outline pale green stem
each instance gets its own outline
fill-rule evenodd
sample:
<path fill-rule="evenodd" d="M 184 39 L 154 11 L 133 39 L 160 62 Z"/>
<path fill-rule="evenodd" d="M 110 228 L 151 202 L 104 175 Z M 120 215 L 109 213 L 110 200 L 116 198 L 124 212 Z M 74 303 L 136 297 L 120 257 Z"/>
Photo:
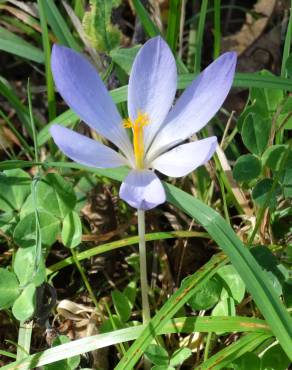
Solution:
<path fill-rule="evenodd" d="M 142 310 L 143 324 L 147 324 L 150 320 L 150 310 L 148 296 L 147 270 L 146 252 L 145 231 L 145 212 L 142 210 L 137 210 L 138 216 L 138 223 L 139 245 L 139 249 L 140 271 L 141 289 L 142 299 Z"/>
<path fill-rule="evenodd" d="M 26 322 L 22 321 L 21 320 L 19 329 L 18 338 L 17 355 L 16 360 L 21 360 L 26 357 L 30 354 L 31 335 L 32 333 L 33 321 Z"/>

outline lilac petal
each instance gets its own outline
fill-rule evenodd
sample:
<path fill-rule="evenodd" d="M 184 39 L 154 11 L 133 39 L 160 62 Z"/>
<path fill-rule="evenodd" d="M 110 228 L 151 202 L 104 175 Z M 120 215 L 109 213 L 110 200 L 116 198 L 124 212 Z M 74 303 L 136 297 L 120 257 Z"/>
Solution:
<path fill-rule="evenodd" d="M 227 52 L 218 58 L 201 73 L 184 92 L 177 101 L 174 107 L 169 113 L 163 125 L 155 138 L 147 155 L 149 160 L 154 158 L 161 153 L 183 141 L 198 131 L 207 124 L 209 120 L 213 117 L 222 105 L 232 85 L 235 69 L 237 56 L 235 52 Z"/>
<path fill-rule="evenodd" d="M 155 37 L 146 42 L 137 55 L 133 64 L 130 76 L 128 90 L 128 107 L 129 117 L 134 121 L 138 112 L 147 113 L 150 119 L 150 124 L 144 128 L 144 146 L 146 151 L 149 146 L 156 133 L 164 120 L 172 105 L 176 91 L 177 83 L 177 78 L 176 63 L 172 53 L 169 47 L 161 37 Z"/>
<path fill-rule="evenodd" d="M 152 209 L 160 204 L 164 203 L 166 199 L 165 192 L 161 182 L 154 172 L 149 170 L 131 170 L 127 177 L 125 179 L 121 186 L 120 191 L 120 198 L 127 202 L 131 206 L 137 209 L 146 210 Z"/>
<path fill-rule="evenodd" d="M 74 161 L 86 166 L 101 168 L 108 168 L 124 166 L 128 164 L 127 160 L 121 155 L 115 151 L 99 142 L 77 133 L 72 130 L 66 128 L 58 125 L 53 125 L 50 129 L 51 134 L 56 144 L 63 153 Z"/>
<path fill-rule="evenodd" d="M 85 122 L 93 129 L 119 147 L 127 157 L 133 156 L 132 146 L 125 130 L 122 125 L 122 119 L 107 90 L 94 67 L 90 64 L 88 60 L 80 54 L 64 46 L 55 45 L 53 46 L 51 63 L 53 76 L 57 89 L 71 109 Z"/>
<path fill-rule="evenodd" d="M 217 138 L 214 136 L 205 139 L 181 145 L 163 154 L 158 157 L 149 166 L 168 176 L 173 177 L 181 177 L 186 175 L 194 170 L 198 167 L 204 164 L 211 158 L 214 153 L 216 149 L 217 143 Z"/>

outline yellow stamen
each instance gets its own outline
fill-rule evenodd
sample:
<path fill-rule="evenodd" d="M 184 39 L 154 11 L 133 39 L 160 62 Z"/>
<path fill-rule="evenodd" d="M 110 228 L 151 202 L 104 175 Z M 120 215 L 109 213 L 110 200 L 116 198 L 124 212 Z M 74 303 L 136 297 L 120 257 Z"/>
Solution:
<path fill-rule="evenodd" d="M 143 128 L 150 123 L 148 114 L 138 111 L 137 118 L 133 121 L 129 118 L 123 120 L 123 126 L 126 128 L 132 128 L 133 132 L 133 139 L 134 151 L 136 163 L 136 167 L 140 169 L 143 168 L 144 162 L 144 141 Z"/>

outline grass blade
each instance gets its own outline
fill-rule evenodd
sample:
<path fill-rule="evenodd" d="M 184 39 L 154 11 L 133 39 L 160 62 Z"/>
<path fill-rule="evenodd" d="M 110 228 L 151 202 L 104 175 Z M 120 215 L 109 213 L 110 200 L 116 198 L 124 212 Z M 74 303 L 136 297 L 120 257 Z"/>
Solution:
<path fill-rule="evenodd" d="M 292 345 L 292 320 L 276 293 L 274 288 L 266 277 L 263 271 L 249 251 L 242 243 L 231 228 L 218 213 L 213 210 L 197 199 L 183 191 L 171 185 L 166 184 L 167 197 L 168 201 L 196 220 L 207 230 L 209 234 L 229 257 L 231 262 L 240 275 L 258 307 L 270 326 L 274 334 L 277 338 L 289 358 L 292 360 L 292 355 L 291 351 Z"/>
<path fill-rule="evenodd" d="M 2 5 L 1 3 L 0 8 L 1 9 L 5 10 L 10 13 L 15 17 L 19 19 L 19 20 L 38 32 L 41 32 L 41 28 L 39 22 L 33 17 L 27 13 L 15 7 L 14 7 L 7 5 Z"/>
<path fill-rule="evenodd" d="M 292 359 L 292 354 L 290 350 L 292 345 L 292 320 L 285 308 L 278 297 L 272 285 L 267 279 L 262 269 L 248 250 L 242 243 L 231 228 L 219 214 L 197 199 L 172 185 L 165 183 L 165 187 L 167 194 L 167 200 L 200 223 L 228 256 L 231 262 L 240 275 L 258 307 L 270 326 L 274 334 L 277 338 L 290 359 Z M 127 172 L 124 172 L 120 169 L 116 169 L 111 172 L 106 172 L 108 176 L 117 180 L 122 180 Z M 103 171 L 98 170 L 98 173 L 106 173 Z"/>
<path fill-rule="evenodd" d="M 45 144 L 50 138 L 51 136 L 49 131 L 50 127 L 54 124 L 58 124 L 63 126 L 66 127 L 75 125 L 80 119 L 79 118 L 72 110 L 67 110 L 67 111 L 58 116 L 49 123 L 42 129 L 39 132 L 37 136 L 38 145 L 41 146 Z"/>
<path fill-rule="evenodd" d="M 80 261 L 101 254 L 120 248 L 139 243 L 139 239 L 138 235 L 133 237 L 129 237 L 125 239 L 120 240 L 111 242 L 91 248 L 77 254 L 76 253 L 76 258 Z M 163 232 L 149 233 L 145 235 L 146 241 L 163 240 L 174 238 L 182 238 L 193 237 L 208 238 L 208 234 L 199 232 L 187 231 L 180 231 L 174 232 Z M 72 264 L 74 264 L 74 260 L 73 257 L 68 257 L 52 265 L 47 268 L 47 275 L 59 270 Z"/>
<path fill-rule="evenodd" d="M 22 168 L 26 168 L 31 167 L 36 164 L 35 163 L 31 161 L 17 160 L 6 160 L 0 162 L 0 171 L 3 171 L 9 169 Z"/>
<path fill-rule="evenodd" d="M 220 351 L 206 361 L 195 369 L 201 370 L 218 369 L 224 368 L 233 361 L 240 357 L 247 352 L 252 351 L 256 348 L 267 339 L 271 337 L 271 335 L 262 333 L 251 333 L 244 336 L 234 343 Z"/>
<path fill-rule="evenodd" d="M 42 51 L 21 38 L 13 33 L 2 27 L 0 27 L 0 50 L 2 50 L 9 53 L 37 63 L 44 63 L 44 55 Z"/>
<path fill-rule="evenodd" d="M 175 53 L 177 45 L 177 43 L 179 32 L 180 19 L 181 9 L 181 0 L 171 0 L 169 6 L 168 24 L 166 36 L 166 39 L 172 51 Z"/>
<path fill-rule="evenodd" d="M 55 4 L 54 0 L 49 1 L 44 1 L 44 8 L 48 22 L 52 30 L 58 39 L 60 43 L 78 51 L 82 50 L 75 40 L 66 22 Z"/>
<path fill-rule="evenodd" d="M 286 79 L 276 76 L 263 76 L 256 73 L 237 73 L 234 82 L 233 87 L 243 87 L 248 88 L 253 87 L 273 89 L 282 89 L 288 91 L 292 91 L 292 80 Z M 78 117 L 75 113 L 70 110 L 66 111 L 57 117 L 39 132 L 38 139 L 39 146 L 45 144 L 50 138 L 49 128 L 52 124 L 57 123 L 66 127 L 74 124 L 78 121 Z M 116 104 L 121 103 L 127 101 L 127 95 L 128 85 L 123 86 L 109 92 Z M 194 74 L 184 74 L 179 76 L 178 81 L 178 89 L 184 89 L 195 79 L 196 75 Z M 1 92 L 1 79 L 0 81 L 0 94 Z"/>
<path fill-rule="evenodd" d="M 206 229 L 209 234 L 225 252 L 245 283 L 247 289 L 251 294 L 255 302 L 288 356 L 292 360 L 292 355 L 290 349 L 292 345 L 292 320 L 275 292 L 273 287 L 267 279 L 261 268 L 251 254 L 248 249 L 244 247 L 242 243 L 231 228 L 218 213 L 213 210 L 197 199 L 172 185 L 165 183 L 165 187 L 168 201 L 196 220 Z M 104 170 L 94 170 L 93 172 L 121 181 L 125 176 L 128 170 L 124 168 Z M 83 166 L 69 163 L 65 167 L 78 168 L 84 168 Z M 60 167 L 60 163 L 49 163 L 48 165 Z M 133 351 L 131 346 L 129 355 L 132 356 Z M 201 281 L 198 277 L 197 282 Z M 150 324 L 153 325 L 153 320 Z M 139 345 L 142 344 L 140 340 Z"/>
<path fill-rule="evenodd" d="M 40 366 L 88 352 L 101 348 L 116 344 L 133 340 L 137 338 L 146 327 L 142 325 L 119 330 L 112 332 L 92 336 L 81 339 L 46 350 L 27 357 L 21 361 L 17 361 L 3 367 L 3 370 L 17 370 L 29 369 Z M 182 333 L 205 332 L 210 332 L 226 330 L 242 332 L 248 331 L 249 332 L 265 333 L 265 335 L 269 335 L 270 331 L 265 322 L 261 320 L 239 317 L 184 317 L 174 319 L 168 322 L 158 334 Z"/>
<path fill-rule="evenodd" d="M 160 34 L 160 32 L 158 28 L 152 20 L 149 15 L 147 11 L 143 5 L 140 0 L 132 0 L 133 5 L 139 18 L 146 33 L 149 37 L 154 37 Z"/>
<path fill-rule="evenodd" d="M 45 67 L 46 83 L 47 89 L 48 111 L 49 119 L 50 121 L 55 118 L 56 114 L 56 102 L 55 97 L 54 84 L 51 69 L 51 50 L 48 31 L 46 14 L 44 6 L 44 0 L 38 0 L 38 6 L 39 10 L 40 20 L 42 31 L 42 38 L 43 48 L 45 56 Z"/>
<path fill-rule="evenodd" d="M 276 76 L 263 76 L 256 73 L 236 73 L 233 85 L 235 87 L 248 88 L 255 87 L 259 88 L 276 89 L 282 89 L 287 91 L 292 92 L 292 80 L 283 78 Z M 123 86 L 118 88 L 111 91 L 110 93 L 115 103 L 119 103 L 127 101 L 127 85 Z M 178 76 L 178 90 L 184 89 L 196 78 L 196 74 L 184 74 Z"/>
<path fill-rule="evenodd" d="M 214 0 L 214 44 L 213 59 L 215 59 L 220 56 L 221 40 L 221 0 Z"/>
<path fill-rule="evenodd" d="M 0 93 L 9 103 L 12 107 L 16 110 L 18 117 L 23 125 L 24 125 L 30 136 L 31 138 L 32 136 L 32 131 L 30 123 L 29 112 L 26 106 L 22 103 L 13 90 L 6 81 L 4 81 L 0 76 Z"/>
<path fill-rule="evenodd" d="M 185 282 L 167 301 L 145 328 L 141 334 L 123 357 L 114 370 L 132 370 L 137 362 L 154 338 L 175 314 L 188 300 L 191 296 L 195 294 L 198 289 L 216 273 L 219 268 L 226 264 L 227 260 L 221 253 L 215 256 L 201 268 L 188 278 Z"/>
<path fill-rule="evenodd" d="M 200 71 L 201 63 L 202 46 L 203 42 L 203 37 L 205 25 L 206 17 L 208 6 L 208 0 L 202 0 L 200 12 L 200 16 L 199 21 L 196 39 L 195 65 L 194 68 L 195 73 L 197 73 Z"/>
<path fill-rule="evenodd" d="M 275 89 L 284 89 L 282 90 L 292 91 L 292 81 L 288 79 L 283 78 L 276 76 L 263 76 L 257 73 L 236 73 L 233 85 L 235 87 L 249 88 L 254 87 L 260 88 Z M 196 75 L 194 74 L 185 74 L 179 76 L 178 83 L 178 89 L 184 89 L 195 79 Z"/>
<path fill-rule="evenodd" d="M 290 0 L 289 19 L 288 25 L 285 38 L 283 53 L 282 59 L 281 72 L 281 77 L 287 77 L 286 68 L 286 63 L 290 53 L 292 36 L 292 0 Z"/>

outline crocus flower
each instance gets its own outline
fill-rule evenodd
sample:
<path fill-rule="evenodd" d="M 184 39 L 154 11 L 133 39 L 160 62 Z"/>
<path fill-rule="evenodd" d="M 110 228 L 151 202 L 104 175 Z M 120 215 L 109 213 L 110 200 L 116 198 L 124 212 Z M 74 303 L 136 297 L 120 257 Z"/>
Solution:
<path fill-rule="evenodd" d="M 133 207 L 144 210 L 152 209 L 165 201 L 165 192 L 161 182 L 153 170 L 156 170 L 168 176 L 175 177 L 185 176 L 208 161 L 216 150 L 217 140 L 214 136 L 188 143 L 181 143 L 205 126 L 221 107 L 232 85 L 236 62 L 236 53 L 228 52 L 219 57 L 200 74 L 182 94 L 173 105 L 177 87 L 177 76 L 176 63 L 171 51 L 161 37 L 155 37 L 146 42 L 137 55 L 133 64 L 128 84 L 128 119 L 123 120 L 95 68 L 81 54 L 62 46 L 54 45 L 52 53 L 52 72 L 57 89 L 70 108 L 90 127 L 117 147 L 118 151 L 64 127 L 54 124 L 50 130 L 55 142 L 62 152 L 74 161 L 87 166 L 99 168 L 112 168 L 126 165 L 131 169 L 120 187 L 120 197 Z M 128 130 L 132 130 L 132 143 L 129 134 Z"/>

